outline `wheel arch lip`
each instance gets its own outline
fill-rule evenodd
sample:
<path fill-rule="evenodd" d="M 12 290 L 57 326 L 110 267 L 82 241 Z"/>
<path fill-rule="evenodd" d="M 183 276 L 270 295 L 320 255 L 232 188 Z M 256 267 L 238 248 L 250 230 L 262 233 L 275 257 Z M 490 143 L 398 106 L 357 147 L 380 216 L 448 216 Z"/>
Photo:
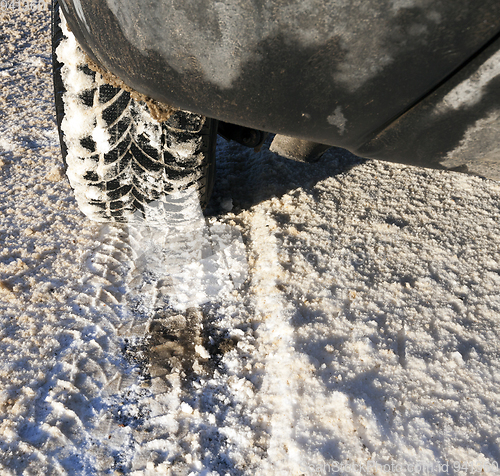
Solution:
<path fill-rule="evenodd" d="M 483 63 L 491 60 L 500 49 L 500 7 L 495 1 L 483 0 L 475 3 L 477 10 L 469 20 L 479 30 L 473 34 L 458 30 L 466 23 L 454 22 L 435 28 L 441 42 L 430 46 L 444 52 L 426 58 L 428 48 L 404 48 L 384 65 L 381 72 L 350 92 L 346 84 L 331 86 L 321 69 L 326 55 L 347 54 L 333 39 L 322 49 L 315 46 L 307 48 L 305 40 L 289 44 L 291 40 L 277 35 L 267 42 L 263 39 L 259 44 L 259 53 L 266 61 L 249 60 L 239 77 L 229 78 L 227 85 L 220 78 L 209 81 L 202 67 L 180 67 L 193 59 L 192 47 L 173 42 L 170 46 L 180 59 L 168 60 L 161 52 L 141 47 L 141 34 L 145 33 L 137 26 L 136 37 L 131 36 L 135 19 L 139 25 L 148 8 L 163 11 L 158 5 L 168 3 L 164 0 L 151 0 L 147 2 L 112 0 L 60 0 L 70 28 L 82 47 L 93 61 L 114 74 L 132 88 L 161 102 L 228 122 L 345 148 L 362 156 L 421 166 L 468 171 L 485 176 L 500 177 L 500 172 L 491 174 L 482 165 L 480 173 L 471 166 L 465 150 L 488 159 L 489 168 L 497 168 L 491 153 L 497 141 L 492 123 L 496 121 L 496 110 L 500 111 L 500 92 L 496 84 L 500 74 L 492 76 L 480 92 L 481 97 L 472 114 L 467 104 L 441 115 L 436 112 L 442 106 L 443 92 L 457 87 L 479 71 Z M 429 71 L 415 80 L 402 71 L 412 63 L 411 52 Z M 424 17 L 418 12 L 393 17 L 410 30 L 415 21 Z M 483 136 L 488 143 L 483 149 L 464 145 L 468 141 L 476 142 L 483 128 L 490 128 Z M 195 20 L 203 13 L 215 8 L 210 0 L 200 0 L 201 7 L 192 12 Z M 462 42 L 452 50 L 450 38 L 457 38 L 467 33 L 471 47 Z M 438 57 L 447 61 L 448 56 L 454 57 L 436 74 L 430 72 L 434 66 L 439 69 Z M 373 0 L 369 3 L 383 11 L 387 0 Z M 245 33 L 242 38 L 236 53 L 245 50 Z M 472 0 L 459 0 L 465 10 Z M 149 40 L 157 34 L 159 39 L 162 32 L 149 32 Z M 296 0 L 286 0 L 289 6 L 296 5 Z M 124 24 L 124 18 L 130 18 L 129 27 Z M 263 4 L 258 0 L 253 0 L 252 5 Z M 315 68 L 319 68 L 317 78 L 313 74 Z M 456 159 L 459 148 L 462 159 Z M 432 25 L 435 20 L 427 20 L 427 25 Z M 457 31 L 442 31 L 448 27 Z M 361 65 L 353 63 L 354 70 Z"/>

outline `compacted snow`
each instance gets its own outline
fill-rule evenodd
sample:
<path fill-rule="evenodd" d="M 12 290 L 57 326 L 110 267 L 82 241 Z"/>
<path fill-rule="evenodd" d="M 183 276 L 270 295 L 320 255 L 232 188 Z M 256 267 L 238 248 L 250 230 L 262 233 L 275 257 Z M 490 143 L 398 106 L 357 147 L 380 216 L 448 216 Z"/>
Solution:
<path fill-rule="evenodd" d="M 356 159 L 345 151 L 330 151 L 314 166 L 291 162 L 269 153 L 267 143 L 259 154 L 219 140 L 217 187 L 204 219 L 199 209 L 177 235 L 136 223 L 125 226 L 91 224 L 78 210 L 62 166 L 52 104 L 49 11 L 31 12 L 9 4 L 1 12 L 0 74 L 0 475 L 159 475 L 474 474 L 497 475 L 500 458 L 500 184 L 474 177 Z"/>

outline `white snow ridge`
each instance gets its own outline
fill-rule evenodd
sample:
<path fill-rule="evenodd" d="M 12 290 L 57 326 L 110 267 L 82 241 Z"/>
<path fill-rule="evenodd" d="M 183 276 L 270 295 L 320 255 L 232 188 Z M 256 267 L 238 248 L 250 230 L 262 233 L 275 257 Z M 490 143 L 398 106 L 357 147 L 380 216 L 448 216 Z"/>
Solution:
<path fill-rule="evenodd" d="M 225 476 L 324 475 L 498 475 L 500 458 L 500 184 L 470 176 L 360 160 L 341 150 L 330 150 L 314 166 L 287 161 L 271 154 L 266 143 L 259 154 L 219 139 L 216 188 L 204 217 L 195 196 L 188 192 L 170 198 L 183 203 L 182 212 L 172 215 L 168 198 L 152 208 L 154 228 L 141 219 L 119 226 L 90 223 L 80 212 L 64 174 L 54 121 L 50 63 L 49 11 L 2 10 L 0 120 L 0 474 L 8 476 L 195 475 Z"/>

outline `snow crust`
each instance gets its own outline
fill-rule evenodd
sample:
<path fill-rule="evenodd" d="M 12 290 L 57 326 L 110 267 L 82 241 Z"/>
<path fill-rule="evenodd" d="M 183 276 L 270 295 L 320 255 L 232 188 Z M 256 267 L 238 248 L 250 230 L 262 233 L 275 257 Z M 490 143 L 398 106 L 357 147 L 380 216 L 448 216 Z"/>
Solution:
<path fill-rule="evenodd" d="M 205 218 L 194 203 L 175 236 L 139 223 L 118 227 L 90 223 L 80 212 L 62 170 L 52 105 L 48 12 L 2 12 L 3 29 L 0 126 L 0 475 L 163 475 L 474 474 L 495 475 L 500 457 L 500 319 L 500 184 L 470 176 L 360 160 L 343 151 L 328 151 L 315 166 L 286 161 L 269 153 L 267 143 L 259 154 L 219 141 L 217 190 Z"/>

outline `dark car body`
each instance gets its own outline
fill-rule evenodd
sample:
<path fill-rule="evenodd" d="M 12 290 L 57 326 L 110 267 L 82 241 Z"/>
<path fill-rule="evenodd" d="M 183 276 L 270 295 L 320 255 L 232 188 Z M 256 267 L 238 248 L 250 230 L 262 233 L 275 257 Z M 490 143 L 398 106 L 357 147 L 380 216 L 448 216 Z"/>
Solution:
<path fill-rule="evenodd" d="M 493 0 L 62 0 L 61 4 L 69 25 L 82 47 L 92 59 L 135 90 L 160 102 L 231 123 L 347 149 L 360 156 L 416 165 L 468 172 L 500 180 L 500 1 Z"/>

